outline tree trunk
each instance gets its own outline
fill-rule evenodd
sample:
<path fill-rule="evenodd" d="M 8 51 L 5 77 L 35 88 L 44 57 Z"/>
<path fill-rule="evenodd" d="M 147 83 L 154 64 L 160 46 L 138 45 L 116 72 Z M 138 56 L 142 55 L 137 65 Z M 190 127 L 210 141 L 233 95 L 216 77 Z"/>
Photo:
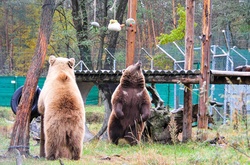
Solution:
<path fill-rule="evenodd" d="M 154 42 L 149 45 L 152 45 L 150 48 L 151 51 L 153 46 L 154 48 L 157 44 L 156 35 L 155 27 L 154 18 L 153 20 L 154 17 L 152 12 L 151 14 L 151 18 L 150 16 L 151 21 L 152 31 L 153 35 L 152 33 Z M 150 10 L 152 10 L 152 6 L 150 3 Z"/>
<path fill-rule="evenodd" d="M 31 110 L 32 105 L 39 77 L 45 60 L 47 48 L 52 29 L 52 19 L 54 14 L 55 6 L 55 0 L 44 0 L 44 5 L 43 3 L 42 10 L 40 28 L 39 34 L 36 47 L 35 53 L 33 57 L 31 65 L 28 71 L 21 98 L 16 116 L 16 120 L 14 124 L 10 144 L 8 151 L 12 151 L 18 149 L 22 155 L 29 155 L 29 126 Z"/>
<path fill-rule="evenodd" d="M 115 17 L 120 24 L 123 20 L 124 14 L 127 6 L 128 0 L 122 0 L 122 2 L 121 0 L 117 9 L 116 15 Z M 116 54 L 115 53 L 114 49 L 115 51 L 117 41 L 119 36 L 119 32 L 110 32 L 108 44 L 108 50 L 112 49 L 114 51 L 111 51 L 112 54 Z M 104 69 L 113 69 L 113 60 L 109 61 L 107 57 L 105 60 Z"/>
<path fill-rule="evenodd" d="M 155 109 L 158 110 L 163 110 L 165 109 L 164 105 L 164 101 L 160 98 L 160 96 L 157 91 L 155 87 L 155 84 L 151 84 L 151 86 L 147 85 L 146 86 L 147 90 L 151 93 L 152 99 L 151 103 L 152 102 L 155 106 Z"/>
<path fill-rule="evenodd" d="M 97 134 L 95 135 L 93 139 L 100 139 L 101 136 L 102 138 L 103 139 L 107 139 L 106 133 L 109 117 L 111 113 L 112 107 L 111 102 L 111 98 L 113 93 L 117 86 L 117 84 L 100 84 L 98 87 L 102 92 L 104 103 L 105 110 L 105 114 L 103 123 L 101 128 Z"/>
<path fill-rule="evenodd" d="M 201 40 L 202 42 L 201 51 L 202 55 L 201 60 L 201 71 L 202 77 L 199 84 L 200 84 L 201 92 L 200 90 L 201 95 L 199 98 L 199 108 L 200 110 L 198 116 L 198 133 L 202 136 L 198 137 L 198 139 L 203 141 L 207 139 L 207 135 L 206 131 L 208 127 L 207 107 L 206 104 L 207 103 L 209 98 L 208 98 L 210 79 L 210 50 L 211 30 L 210 32 L 211 24 L 211 1 L 209 0 L 204 0 L 203 4 L 202 29 L 202 36 Z"/>
<path fill-rule="evenodd" d="M 98 69 L 101 70 L 102 68 L 102 57 L 104 53 L 103 54 L 104 43 L 105 43 L 104 41 L 106 36 L 107 30 L 106 28 L 101 28 L 100 31 L 100 48 L 98 54 L 97 69 L 98 71 Z M 107 27 L 108 26 L 107 21 L 108 11 L 107 13 L 108 9 L 107 8 L 108 4 L 108 0 L 104 0 L 103 9 L 102 8 L 103 12 L 103 17 L 102 15 L 103 20 L 102 23 L 104 27 Z"/>
<path fill-rule="evenodd" d="M 89 69 L 92 69 L 92 64 L 91 55 L 89 47 L 85 44 L 83 44 L 83 42 L 88 40 L 88 23 L 86 7 L 85 5 L 86 1 L 84 0 L 71 0 L 72 4 L 72 13 L 73 21 L 76 31 L 76 35 L 78 42 L 78 46 L 80 53 L 80 59 L 83 60 Z"/>
<path fill-rule="evenodd" d="M 88 95 L 90 91 L 94 85 L 94 83 L 92 82 L 77 82 L 77 84 L 82 96 L 83 102 L 86 103 L 86 100 Z M 87 126 L 85 122 L 85 131 L 84 142 L 86 142 L 93 138 L 94 135 L 90 132 L 88 127 Z"/>
<path fill-rule="evenodd" d="M 5 21 L 4 25 L 5 33 L 4 31 L 5 35 L 5 39 L 6 51 L 4 57 L 5 55 L 5 58 L 9 56 L 10 43 L 9 34 L 9 20 L 8 22 L 9 14 L 9 8 L 7 2 L 8 4 L 7 0 L 4 0 L 3 2 L 5 10 L 4 8 L 5 19 L 4 17 Z M 9 73 L 13 72 L 12 71 L 10 67 L 9 69 Z M 4 62 L 3 65 L 4 67 Z"/>
<path fill-rule="evenodd" d="M 185 65 L 184 69 L 187 70 L 192 70 L 193 68 L 194 54 L 194 18 L 195 4 L 195 0 L 186 0 L 186 20 L 185 49 Z M 183 137 L 182 141 L 185 142 L 191 139 L 192 135 L 192 85 L 190 84 L 185 84 L 187 90 L 184 90 L 184 103 L 183 122 Z"/>

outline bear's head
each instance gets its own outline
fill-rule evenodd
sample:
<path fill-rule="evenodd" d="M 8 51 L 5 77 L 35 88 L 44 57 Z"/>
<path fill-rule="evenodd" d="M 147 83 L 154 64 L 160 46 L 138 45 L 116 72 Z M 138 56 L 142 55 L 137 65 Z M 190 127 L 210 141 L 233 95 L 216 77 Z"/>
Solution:
<path fill-rule="evenodd" d="M 56 74 L 58 77 L 59 78 L 64 80 L 65 79 L 69 76 L 73 78 L 74 78 L 74 71 L 75 59 L 73 58 L 69 58 L 71 59 L 60 57 L 57 58 L 53 55 L 49 57 L 49 62 L 50 66 L 49 67 L 48 76 L 53 76 L 54 78 Z"/>
<path fill-rule="evenodd" d="M 144 88 L 145 86 L 145 79 L 141 68 L 142 64 L 139 60 L 137 63 L 129 66 L 124 70 L 123 71 L 122 76 L 120 80 L 120 83 L 122 87 L 127 88 L 131 87 L 140 88 Z"/>

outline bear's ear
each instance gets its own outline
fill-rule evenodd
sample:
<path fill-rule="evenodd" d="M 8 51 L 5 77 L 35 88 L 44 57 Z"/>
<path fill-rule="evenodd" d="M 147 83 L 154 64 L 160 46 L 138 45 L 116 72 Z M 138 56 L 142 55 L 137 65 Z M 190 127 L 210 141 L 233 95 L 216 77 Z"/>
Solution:
<path fill-rule="evenodd" d="M 68 66 L 72 69 L 75 64 L 75 59 L 74 58 L 70 58 L 68 62 Z"/>
<path fill-rule="evenodd" d="M 49 62 L 51 66 L 53 65 L 56 60 L 56 57 L 53 55 L 52 54 L 49 58 Z"/>

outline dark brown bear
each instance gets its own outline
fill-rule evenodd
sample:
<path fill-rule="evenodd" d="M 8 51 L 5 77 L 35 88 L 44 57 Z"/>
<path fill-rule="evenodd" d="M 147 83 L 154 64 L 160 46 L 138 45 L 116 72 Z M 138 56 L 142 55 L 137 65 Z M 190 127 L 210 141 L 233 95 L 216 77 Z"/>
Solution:
<path fill-rule="evenodd" d="M 124 70 L 121 78 L 120 83 L 117 87 L 112 96 L 111 102 L 112 104 L 112 111 L 109 119 L 108 126 L 108 132 L 109 140 L 113 143 L 118 144 L 119 139 L 122 138 L 129 142 L 130 145 L 135 145 L 140 141 L 143 130 L 145 126 L 144 123 L 148 118 L 150 114 L 151 100 L 147 90 L 145 86 L 145 79 L 141 67 L 141 62 L 137 62 L 137 63 L 128 67 Z"/>

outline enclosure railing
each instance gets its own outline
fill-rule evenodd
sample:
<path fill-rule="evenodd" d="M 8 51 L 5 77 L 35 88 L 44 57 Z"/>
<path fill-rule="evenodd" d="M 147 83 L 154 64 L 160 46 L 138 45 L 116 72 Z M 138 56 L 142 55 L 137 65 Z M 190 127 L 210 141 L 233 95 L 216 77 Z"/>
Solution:
<path fill-rule="evenodd" d="M 241 54 L 237 51 L 235 50 L 236 46 L 233 47 L 229 49 L 235 52 L 235 53 L 245 60 L 245 64 L 246 66 L 248 64 L 248 60 Z"/>
<path fill-rule="evenodd" d="M 147 57 L 148 55 L 151 60 L 149 61 L 151 61 L 150 64 L 151 68 L 150 66 L 151 70 L 153 70 L 153 59 L 152 55 L 150 55 L 144 48 L 140 48 L 146 53 Z"/>
<path fill-rule="evenodd" d="M 79 71 L 82 71 L 83 69 L 83 65 L 88 71 L 89 69 L 87 66 L 83 61 L 84 60 L 80 60 L 75 66 L 74 68 L 77 68 L 78 65 L 80 65 L 80 67 Z"/>
<path fill-rule="evenodd" d="M 112 54 L 106 47 L 105 49 L 108 53 L 113 59 L 113 70 L 117 69 L 116 68 L 116 59 L 114 55 L 112 55 Z"/>

